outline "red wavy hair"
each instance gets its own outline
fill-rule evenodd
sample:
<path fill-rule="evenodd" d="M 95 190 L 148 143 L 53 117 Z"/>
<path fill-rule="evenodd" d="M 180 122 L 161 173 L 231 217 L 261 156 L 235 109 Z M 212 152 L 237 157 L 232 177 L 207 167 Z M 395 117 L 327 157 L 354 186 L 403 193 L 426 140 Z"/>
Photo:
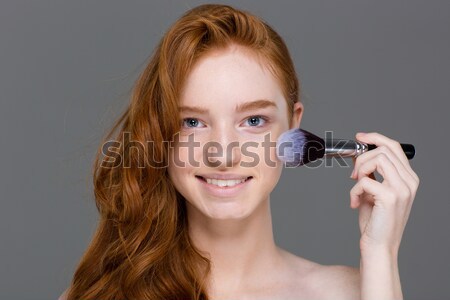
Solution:
<path fill-rule="evenodd" d="M 185 199 L 178 193 L 169 179 L 166 168 L 157 168 L 144 163 L 150 158 L 167 166 L 168 159 L 167 143 L 180 128 L 178 105 L 177 99 L 189 73 L 196 61 L 213 50 L 225 49 L 232 44 L 243 46 L 274 74 L 279 83 L 288 104 L 289 124 L 292 118 L 294 102 L 299 101 L 299 83 L 292 60 L 283 39 L 263 20 L 249 13 L 226 5 L 207 4 L 195 7 L 184 14 L 170 27 L 155 49 L 148 64 L 136 82 L 131 95 L 130 103 L 106 136 L 98 150 L 93 168 L 93 178 L 95 199 L 100 218 L 98 226 L 92 240 L 77 267 L 67 293 L 67 300 L 114 299 L 208 299 L 205 284 L 210 271 L 210 261 L 206 255 L 199 252 L 191 242 L 187 229 Z M 127 153 L 125 144 L 120 147 L 113 160 L 127 160 L 129 167 L 116 167 L 111 160 L 103 160 L 105 141 L 120 141 L 125 132 L 129 132 L 134 140 L 144 144 L 149 141 L 162 146 L 147 149 L 143 158 L 135 152 Z"/>

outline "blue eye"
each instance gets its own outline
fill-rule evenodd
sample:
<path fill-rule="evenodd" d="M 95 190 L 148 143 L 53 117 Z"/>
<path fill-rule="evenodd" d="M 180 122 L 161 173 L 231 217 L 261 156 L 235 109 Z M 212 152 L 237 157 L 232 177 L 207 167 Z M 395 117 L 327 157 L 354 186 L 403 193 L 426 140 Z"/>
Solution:
<path fill-rule="evenodd" d="M 248 123 L 251 127 L 260 127 L 264 125 L 267 120 L 267 118 L 260 116 L 252 116 L 247 119 Z M 262 119 L 263 123 L 263 125 L 260 125 Z"/>
<path fill-rule="evenodd" d="M 263 127 L 268 120 L 266 117 L 260 116 L 252 116 L 248 118 L 247 118 L 246 122 L 250 127 L 254 127 L 258 128 L 259 127 Z M 195 118 L 184 118 L 182 121 L 182 127 L 189 128 L 197 128 L 204 127 L 204 125 L 202 122 Z"/>
<path fill-rule="evenodd" d="M 191 128 L 196 128 L 199 123 L 202 124 L 198 119 L 194 118 L 186 118 L 182 120 L 182 125 L 183 127 L 186 123 L 187 124 L 186 127 Z"/>

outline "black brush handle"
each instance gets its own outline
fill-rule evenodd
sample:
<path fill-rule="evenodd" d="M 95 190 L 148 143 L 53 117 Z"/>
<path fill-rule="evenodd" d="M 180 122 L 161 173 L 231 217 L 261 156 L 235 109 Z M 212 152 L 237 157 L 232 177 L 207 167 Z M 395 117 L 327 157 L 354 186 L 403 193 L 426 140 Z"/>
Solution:
<path fill-rule="evenodd" d="M 415 147 L 411 144 L 406 144 L 402 143 L 400 144 L 407 158 L 410 160 L 415 156 Z M 368 149 L 369 151 L 374 149 L 378 147 L 377 146 L 372 144 L 368 144 Z"/>

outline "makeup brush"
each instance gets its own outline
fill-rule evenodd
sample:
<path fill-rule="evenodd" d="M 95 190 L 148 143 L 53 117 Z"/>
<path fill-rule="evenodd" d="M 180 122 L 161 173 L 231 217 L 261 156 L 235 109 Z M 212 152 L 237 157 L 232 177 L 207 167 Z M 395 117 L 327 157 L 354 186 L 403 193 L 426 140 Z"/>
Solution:
<path fill-rule="evenodd" d="M 301 128 L 293 128 L 281 134 L 277 141 L 277 155 L 280 160 L 284 162 L 286 167 L 298 167 L 324 157 L 356 157 L 363 153 L 377 148 L 377 146 L 372 144 L 367 144 L 359 141 L 333 138 L 323 139 Z M 412 159 L 415 154 L 415 147 L 411 144 L 400 144 L 403 150 L 408 159 Z"/>

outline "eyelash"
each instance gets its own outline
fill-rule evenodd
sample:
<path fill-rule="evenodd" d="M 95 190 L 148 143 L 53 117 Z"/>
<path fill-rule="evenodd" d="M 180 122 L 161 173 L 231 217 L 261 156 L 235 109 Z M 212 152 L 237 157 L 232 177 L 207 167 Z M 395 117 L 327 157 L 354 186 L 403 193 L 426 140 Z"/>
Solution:
<path fill-rule="evenodd" d="M 247 118 L 246 121 L 247 121 L 253 118 L 258 118 L 263 120 L 264 121 L 263 125 L 251 126 L 248 127 L 260 128 L 264 126 L 269 120 L 270 119 L 264 116 L 259 115 L 255 115 Z M 184 118 L 182 121 L 182 126 L 184 126 L 186 121 L 191 120 L 199 120 L 196 118 Z M 186 128 L 197 128 L 199 127 L 194 127 L 186 126 Z"/>

